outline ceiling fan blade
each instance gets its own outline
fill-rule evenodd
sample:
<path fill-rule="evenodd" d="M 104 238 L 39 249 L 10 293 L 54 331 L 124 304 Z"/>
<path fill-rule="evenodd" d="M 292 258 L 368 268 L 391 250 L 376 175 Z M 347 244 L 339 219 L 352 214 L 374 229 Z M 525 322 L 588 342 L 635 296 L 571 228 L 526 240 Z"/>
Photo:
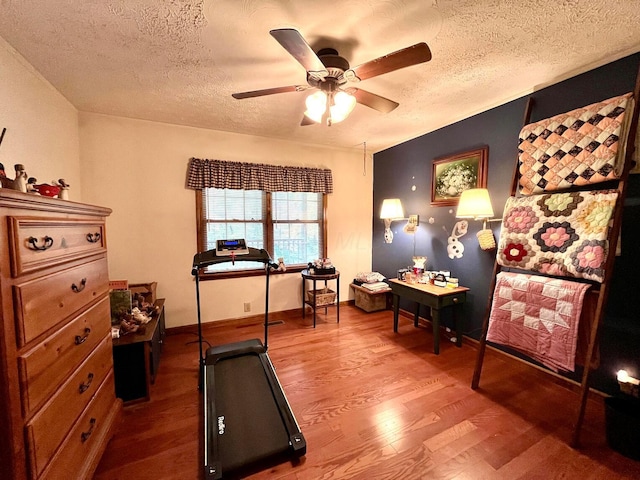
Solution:
<path fill-rule="evenodd" d="M 354 88 L 344 89 L 356 98 L 356 101 L 361 104 L 383 113 L 389 113 L 399 106 L 399 103 L 386 98 L 361 89 Z"/>
<path fill-rule="evenodd" d="M 244 92 L 238 93 L 233 93 L 231 97 L 238 99 L 242 99 L 262 96 L 274 94 L 292 92 L 297 91 L 301 91 L 309 87 L 304 86 L 300 86 L 292 85 L 294 86 L 289 86 L 272 88 L 253 91 Z"/>
<path fill-rule="evenodd" d="M 274 29 L 269 32 L 306 70 L 309 75 L 319 80 L 323 80 L 328 74 L 326 68 L 313 50 L 298 31 L 294 29 L 289 28 L 285 29 Z"/>
<path fill-rule="evenodd" d="M 363 80 L 391 72 L 406 67 L 429 61 L 432 57 L 431 52 L 426 43 L 422 42 L 357 66 L 346 71 L 344 75 L 350 81 L 356 81 Z"/>

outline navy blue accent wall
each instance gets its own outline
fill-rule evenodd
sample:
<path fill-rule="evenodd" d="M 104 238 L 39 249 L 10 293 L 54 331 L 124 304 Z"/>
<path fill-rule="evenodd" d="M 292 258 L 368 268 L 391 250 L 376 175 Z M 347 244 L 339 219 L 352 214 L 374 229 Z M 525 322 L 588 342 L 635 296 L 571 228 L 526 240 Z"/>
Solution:
<path fill-rule="evenodd" d="M 475 234 L 483 227 L 481 222 L 469 221 L 468 233 L 460 239 L 464 246 L 463 257 L 450 259 L 447 253 L 447 240 L 456 222 L 454 206 L 430 206 L 432 160 L 484 146 L 489 146 L 488 185 L 496 218 L 500 217 L 509 194 L 517 157 L 518 134 L 522 127 L 527 97 L 523 97 L 378 153 L 374 155 L 374 195 L 372 268 L 388 277 L 395 277 L 398 269 L 412 265 L 411 256 L 416 255 L 428 256 L 427 270 L 447 270 L 463 284 L 471 289 L 464 307 L 465 321 L 464 331 L 467 336 L 479 338 L 483 319 L 486 311 L 495 253 L 481 250 Z M 592 377 L 594 388 L 613 394 L 617 386 L 614 375 L 617 369 L 625 367 L 640 375 L 640 359 L 634 352 L 640 344 L 640 325 L 634 300 L 639 293 L 637 273 L 640 269 L 637 241 L 640 236 L 640 175 L 631 175 L 624 214 L 622 235 L 623 255 L 617 259 L 605 320 L 601 332 L 601 366 Z M 533 94 L 532 122 L 628 92 L 633 91 L 640 61 L 639 53 L 539 90 Z M 401 230 L 405 222 L 397 221 L 392 224 L 394 235 L 393 244 L 384 244 L 384 225 L 378 214 L 384 198 L 401 198 L 406 215 L 419 214 L 420 224 L 417 235 L 408 235 Z M 488 224 L 498 239 L 500 222 Z M 413 303 L 403 302 L 401 308 L 413 310 Z M 452 327 L 450 318 L 445 317 L 444 323 Z M 580 372 L 568 376 L 578 380 Z M 421 315 L 428 317 L 428 312 L 422 310 Z"/>

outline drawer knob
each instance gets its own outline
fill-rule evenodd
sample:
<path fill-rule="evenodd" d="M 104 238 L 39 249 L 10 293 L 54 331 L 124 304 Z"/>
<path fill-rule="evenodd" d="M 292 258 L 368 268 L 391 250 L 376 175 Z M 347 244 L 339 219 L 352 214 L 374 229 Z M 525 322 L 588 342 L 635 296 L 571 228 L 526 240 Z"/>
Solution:
<path fill-rule="evenodd" d="M 86 382 L 82 382 L 79 386 L 79 393 L 81 394 L 88 390 L 89 389 L 91 384 L 94 377 L 94 373 L 89 373 Z"/>
<path fill-rule="evenodd" d="M 458 303 L 458 298 L 453 298 L 453 303 Z"/>
<path fill-rule="evenodd" d="M 53 238 L 47 236 L 43 237 L 43 242 L 42 246 L 38 245 L 38 239 L 34 237 L 29 237 L 27 240 L 29 244 L 27 248 L 38 251 L 43 251 L 49 249 L 53 244 Z"/>
<path fill-rule="evenodd" d="M 86 442 L 88 440 L 92 433 L 94 429 L 96 423 L 96 419 L 91 417 L 90 422 L 90 427 L 88 431 L 84 432 L 81 433 L 81 439 L 82 443 Z"/>
<path fill-rule="evenodd" d="M 75 343 L 76 345 L 80 345 L 86 341 L 91 331 L 92 330 L 88 327 L 84 329 L 84 333 L 82 336 L 78 335 L 75 336 Z"/>
<path fill-rule="evenodd" d="M 80 283 L 80 286 L 77 286 L 74 282 L 71 287 L 71 288 L 73 292 L 78 293 L 84 290 L 87 281 L 86 278 L 83 278 Z"/>
<path fill-rule="evenodd" d="M 87 241 L 91 243 L 96 243 L 100 240 L 101 236 L 99 232 L 97 232 L 93 234 L 92 233 L 88 233 L 86 236 Z"/>

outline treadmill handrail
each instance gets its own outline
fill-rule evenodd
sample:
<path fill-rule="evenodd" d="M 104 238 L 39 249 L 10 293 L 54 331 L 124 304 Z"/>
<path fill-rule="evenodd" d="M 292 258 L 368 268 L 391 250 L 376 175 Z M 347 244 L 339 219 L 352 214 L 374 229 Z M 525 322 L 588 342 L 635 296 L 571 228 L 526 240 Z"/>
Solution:
<path fill-rule="evenodd" d="M 196 275 L 197 271 L 208 266 L 221 263 L 230 262 L 251 261 L 264 263 L 266 265 L 273 266 L 277 269 L 277 264 L 274 263 L 268 252 L 264 249 L 259 249 L 248 246 L 249 254 L 238 255 L 234 256 L 218 256 L 215 249 L 208 250 L 203 252 L 199 252 L 194 255 L 191 274 Z"/>
<path fill-rule="evenodd" d="M 204 268 L 210 265 L 227 262 L 244 261 L 256 261 L 264 264 L 266 284 L 265 307 L 264 334 L 264 344 L 265 350 L 268 349 L 268 336 L 269 324 L 268 320 L 269 304 L 269 287 L 270 271 L 278 269 L 278 265 L 274 263 L 269 254 L 265 249 L 257 249 L 252 247 L 248 247 L 249 253 L 236 256 L 218 256 L 215 249 L 197 253 L 194 255 L 191 273 L 195 278 L 199 352 L 199 378 L 198 387 L 202 390 L 205 357 L 203 353 L 202 322 L 201 315 L 200 292 L 200 271 Z"/>

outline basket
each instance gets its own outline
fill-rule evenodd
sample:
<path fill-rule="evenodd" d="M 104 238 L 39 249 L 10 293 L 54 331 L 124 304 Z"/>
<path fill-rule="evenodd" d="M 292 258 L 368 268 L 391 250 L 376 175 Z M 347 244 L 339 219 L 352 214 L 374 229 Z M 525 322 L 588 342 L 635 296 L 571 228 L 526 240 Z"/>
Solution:
<path fill-rule="evenodd" d="M 355 305 L 366 312 L 373 312 L 387 309 L 388 308 L 387 304 L 389 299 L 388 292 L 384 291 L 380 292 L 368 292 L 365 288 L 354 286 Z"/>
<path fill-rule="evenodd" d="M 488 229 L 483 229 L 476 233 L 481 249 L 484 250 L 492 250 L 496 248 L 496 242 L 492 230 Z"/>
<path fill-rule="evenodd" d="M 336 299 L 336 292 L 335 292 L 328 288 L 325 288 L 317 290 L 311 290 L 307 291 L 307 299 L 310 304 L 316 307 L 326 306 L 334 303 Z M 316 303 L 314 304 L 314 291 L 315 293 L 315 299 Z"/>
<path fill-rule="evenodd" d="M 320 268 L 316 267 L 314 269 L 314 274 L 317 275 L 332 275 L 336 273 L 336 271 L 335 267 Z"/>

